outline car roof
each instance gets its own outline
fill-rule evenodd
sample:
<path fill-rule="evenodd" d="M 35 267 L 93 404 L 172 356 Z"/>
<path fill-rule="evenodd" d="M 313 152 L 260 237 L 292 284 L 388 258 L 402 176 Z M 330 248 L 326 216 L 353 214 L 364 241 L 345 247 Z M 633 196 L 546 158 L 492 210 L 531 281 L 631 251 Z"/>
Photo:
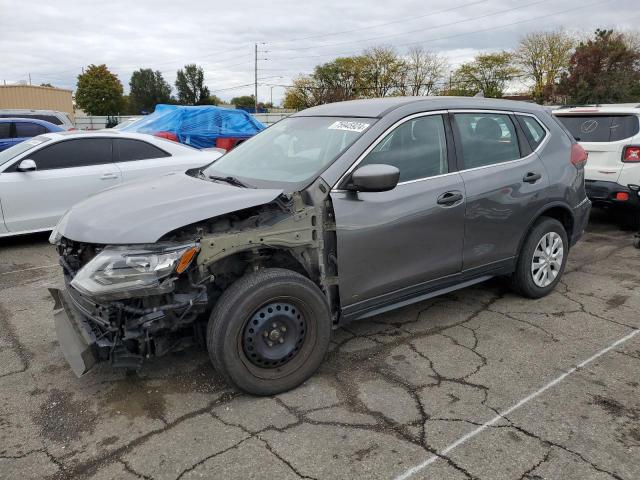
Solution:
<path fill-rule="evenodd" d="M 542 107 L 536 104 L 519 101 L 473 97 L 433 96 L 432 97 L 419 96 L 415 97 L 390 97 L 354 100 L 327 104 L 309 108 L 293 114 L 294 117 L 307 116 L 367 117 L 381 118 L 393 110 L 411 104 L 423 104 L 424 110 L 453 109 L 467 108 L 472 109 L 490 109 L 513 110 L 528 112 L 538 112 L 543 111 Z"/>
<path fill-rule="evenodd" d="M 102 137 L 109 138 L 128 138 L 141 140 L 154 145 L 165 150 L 168 150 L 175 154 L 186 154 L 199 152 L 199 150 L 187 145 L 162 138 L 149 134 L 133 132 L 124 132 L 119 130 L 107 129 L 105 130 L 85 131 L 81 130 L 51 132 L 42 134 L 50 138 L 54 141 L 58 141 L 79 138 L 98 138 Z"/>
<path fill-rule="evenodd" d="M 51 128 L 60 129 L 58 130 L 64 131 L 61 127 L 50 122 L 44 120 L 32 118 L 12 117 L 5 117 L 0 119 L 0 123 L 16 122 L 33 123 Z"/>
<path fill-rule="evenodd" d="M 586 115 L 593 114 L 591 115 L 604 114 L 633 114 L 637 115 L 640 114 L 640 108 L 625 106 L 581 106 L 579 107 L 564 108 L 553 110 L 554 115 Z"/>

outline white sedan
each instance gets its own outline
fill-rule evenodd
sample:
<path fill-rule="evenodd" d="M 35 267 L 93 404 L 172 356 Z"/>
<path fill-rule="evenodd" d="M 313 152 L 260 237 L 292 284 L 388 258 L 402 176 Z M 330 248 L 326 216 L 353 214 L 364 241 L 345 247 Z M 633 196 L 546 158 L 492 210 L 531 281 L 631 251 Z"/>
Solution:
<path fill-rule="evenodd" d="M 51 230 L 66 210 L 79 201 L 102 190 L 124 182 L 204 166 L 222 155 L 218 152 L 202 151 L 175 142 L 144 134 L 107 131 L 103 132 L 59 132 L 38 136 L 0 152 L 0 237 Z"/>

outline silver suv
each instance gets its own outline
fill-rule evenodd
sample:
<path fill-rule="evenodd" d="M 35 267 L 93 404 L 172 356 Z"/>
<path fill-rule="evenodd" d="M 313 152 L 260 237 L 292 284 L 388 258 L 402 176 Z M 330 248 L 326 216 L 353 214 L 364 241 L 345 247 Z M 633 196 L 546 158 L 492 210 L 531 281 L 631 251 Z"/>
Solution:
<path fill-rule="evenodd" d="M 77 375 L 82 375 L 98 361 L 109 361 L 115 366 L 139 368 L 144 359 L 199 344 L 206 346 L 216 371 L 242 390 L 256 394 L 271 394 L 293 388 L 313 374 L 326 354 L 332 329 L 350 321 L 359 320 L 498 276 L 511 276 L 515 289 L 528 298 L 542 297 L 552 291 L 561 278 L 570 248 L 581 236 L 591 207 L 584 190 L 585 152 L 555 119 L 538 106 L 516 102 L 472 98 L 420 97 L 353 101 L 314 107 L 282 120 L 210 164 L 190 171 L 114 188 L 77 204 L 61 219 L 50 240 L 57 245 L 66 285 L 51 291 L 56 301 L 54 314 L 61 349 Z"/>

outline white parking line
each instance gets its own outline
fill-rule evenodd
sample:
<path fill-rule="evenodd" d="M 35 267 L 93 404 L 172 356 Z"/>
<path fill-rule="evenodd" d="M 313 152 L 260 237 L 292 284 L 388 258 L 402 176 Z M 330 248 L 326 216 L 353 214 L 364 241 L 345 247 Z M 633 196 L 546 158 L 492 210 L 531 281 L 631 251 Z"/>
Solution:
<path fill-rule="evenodd" d="M 636 329 L 595 354 L 551 381 L 536 391 L 497 415 L 487 422 L 468 433 L 438 452 L 439 453 L 428 458 L 423 462 L 407 470 L 395 478 L 395 480 L 405 480 L 427 467 L 441 458 L 439 455 L 444 456 L 459 446 L 463 444 L 503 418 L 562 381 L 571 374 L 584 367 L 609 351 L 629 340 L 639 333 L 640 330 Z"/>
<path fill-rule="evenodd" d="M 0 272 L 0 276 L 5 275 L 24 272 L 27 271 L 33 270 L 50 268 L 57 267 L 60 265 L 58 264 L 51 264 L 49 265 L 40 266 L 36 267 L 33 267 L 5 272 Z"/>

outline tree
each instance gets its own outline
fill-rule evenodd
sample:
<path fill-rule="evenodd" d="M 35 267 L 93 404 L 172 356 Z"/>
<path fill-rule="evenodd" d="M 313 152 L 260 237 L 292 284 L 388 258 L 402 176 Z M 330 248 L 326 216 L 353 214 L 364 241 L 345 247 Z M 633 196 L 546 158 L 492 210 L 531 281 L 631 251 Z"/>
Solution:
<path fill-rule="evenodd" d="M 323 103 L 335 102 L 349 100 L 357 98 L 362 95 L 367 95 L 367 91 L 362 91 L 365 87 L 363 80 L 363 73 L 366 61 L 363 56 L 355 56 L 353 57 L 340 57 L 330 62 L 315 67 L 313 75 L 314 83 L 314 96 L 318 102 Z"/>
<path fill-rule="evenodd" d="M 481 54 L 476 56 L 473 61 L 461 65 L 454 73 L 454 92 L 460 94 L 474 94 L 479 92 L 483 93 L 485 97 L 501 98 L 508 84 L 519 75 L 519 69 L 512 64 L 513 55 L 508 52 Z"/>
<path fill-rule="evenodd" d="M 515 61 L 522 71 L 524 78 L 533 83 L 533 96 L 537 103 L 556 102 L 556 86 L 562 74 L 568 70 L 573 49 L 575 45 L 575 40 L 562 30 L 547 32 L 535 32 L 527 34 L 521 39 L 514 56 Z"/>
<path fill-rule="evenodd" d="M 224 103 L 222 99 L 221 99 L 215 95 L 211 94 L 209 97 L 206 104 L 213 105 L 219 105 Z"/>
<path fill-rule="evenodd" d="M 311 107 L 320 104 L 317 100 L 314 94 L 314 79 L 310 76 L 300 76 L 292 81 L 292 86 L 286 89 L 285 92 L 283 102 L 283 108 L 290 109 L 299 110 Z"/>
<path fill-rule="evenodd" d="M 150 69 L 140 69 L 133 72 L 129 83 L 130 87 L 130 94 L 129 99 L 130 105 L 136 114 L 152 112 L 157 104 L 169 102 L 171 94 L 171 87 L 164 79 L 161 72 Z"/>
<path fill-rule="evenodd" d="M 50 83 L 41 83 L 40 86 L 45 87 L 56 88 Z"/>
<path fill-rule="evenodd" d="M 364 51 L 364 63 L 362 73 L 363 92 L 366 97 L 384 97 L 391 94 L 402 84 L 405 77 L 406 64 L 403 59 L 399 57 L 393 48 L 389 47 L 375 47 Z"/>
<path fill-rule="evenodd" d="M 194 64 L 190 64 L 177 71 L 177 77 L 175 82 L 175 86 L 177 90 L 179 104 L 192 105 L 201 105 L 208 101 L 210 94 L 209 89 L 204 84 L 204 72 L 202 68 Z"/>
<path fill-rule="evenodd" d="M 405 93 L 416 96 L 423 95 L 432 95 L 437 91 L 439 82 L 443 80 L 449 68 L 447 59 L 433 52 L 423 50 L 420 46 L 410 48 L 405 61 L 406 67 L 406 77 Z"/>
<path fill-rule="evenodd" d="M 232 98 L 230 102 L 231 104 L 236 106 L 237 107 L 255 107 L 255 99 L 254 95 L 247 95 L 243 96 L 240 96 Z"/>
<path fill-rule="evenodd" d="M 593 38 L 582 42 L 577 46 L 571 58 L 568 72 L 564 74 L 561 80 L 559 89 L 561 93 L 565 94 L 569 103 L 613 103 L 639 101 L 640 97 L 640 53 L 624 35 L 610 30 L 603 30 L 597 29 Z"/>
<path fill-rule="evenodd" d="M 117 76 L 109 71 L 106 65 L 92 65 L 88 66 L 85 72 L 78 76 L 77 86 L 75 96 L 77 106 L 90 115 L 110 115 L 117 114 L 120 110 L 122 106 L 123 87 Z"/>

